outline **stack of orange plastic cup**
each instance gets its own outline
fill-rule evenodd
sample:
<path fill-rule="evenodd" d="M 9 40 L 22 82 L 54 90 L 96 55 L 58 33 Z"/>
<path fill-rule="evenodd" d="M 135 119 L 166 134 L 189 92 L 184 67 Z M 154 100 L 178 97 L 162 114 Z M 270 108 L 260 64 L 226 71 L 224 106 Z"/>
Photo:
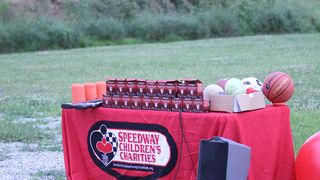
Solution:
<path fill-rule="evenodd" d="M 72 103 L 76 103 L 94 100 L 96 100 L 96 99 L 100 100 L 103 98 L 103 94 L 107 93 L 106 92 L 106 82 L 100 81 L 95 83 L 90 82 L 82 84 L 72 84 Z"/>
<path fill-rule="evenodd" d="M 107 93 L 106 92 L 106 82 L 100 81 L 98 82 L 96 82 L 97 99 L 100 100 L 103 98 L 103 94 Z"/>
<path fill-rule="evenodd" d="M 83 84 L 72 84 L 72 103 L 77 103 L 86 101 L 85 90 L 85 88 Z"/>
<path fill-rule="evenodd" d="M 85 91 L 86 102 L 87 101 L 96 100 L 97 98 L 96 83 L 88 82 L 89 83 L 84 83 Z"/>

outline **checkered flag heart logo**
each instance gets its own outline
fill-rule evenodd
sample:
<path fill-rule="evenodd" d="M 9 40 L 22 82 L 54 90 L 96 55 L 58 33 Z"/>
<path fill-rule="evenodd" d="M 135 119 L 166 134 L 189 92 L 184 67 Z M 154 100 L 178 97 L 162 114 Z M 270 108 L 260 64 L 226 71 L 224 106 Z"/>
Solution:
<path fill-rule="evenodd" d="M 107 127 L 105 124 L 101 124 L 103 125 L 100 125 L 99 129 L 93 130 L 90 134 L 90 141 L 89 139 L 90 146 L 95 156 L 98 160 L 102 162 L 103 165 L 108 166 L 112 161 L 112 160 L 116 154 L 118 149 L 118 142 L 117 138 L 112 132 L 108 132 Z"/>

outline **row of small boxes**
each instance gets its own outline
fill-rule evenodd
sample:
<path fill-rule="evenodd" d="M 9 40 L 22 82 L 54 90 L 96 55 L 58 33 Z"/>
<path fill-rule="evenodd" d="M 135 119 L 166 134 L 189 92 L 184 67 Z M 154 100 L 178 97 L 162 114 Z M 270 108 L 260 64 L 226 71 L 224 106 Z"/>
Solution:
<path fill-rule="evenodd" d="M 106 85 L 107 94 L 116 95 L 142 96 L 157 97 L 170 97 L 175 98 L 173 97 L 187 98 L 202 97 L 203 91 L 202 82 L 197 79 L 188 79 L 166 80 L 155 80 L 133 79 L 124 79 L 108 78 Z"/>
<path fill-rule="evenodd" d="M 175 97 L 177 98 L 165 97 L 136 96 L 122 95 L 114 95 L 108 94 L 103 97 L 103 106 L 107 108 L 111 108 L 134 109 L 151 110 L 162 111 L 169 111 L 198 112 L 196 113 L 203 112 L 207 112 L 209 109 L 209 101 L 202 98 L 183 98 Z"/>

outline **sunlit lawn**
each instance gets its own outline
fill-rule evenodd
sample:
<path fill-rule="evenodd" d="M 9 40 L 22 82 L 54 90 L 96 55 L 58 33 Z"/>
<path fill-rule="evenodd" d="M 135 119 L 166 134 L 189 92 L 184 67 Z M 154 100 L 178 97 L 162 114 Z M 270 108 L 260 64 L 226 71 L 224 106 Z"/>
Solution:
<path fill-rule="evenodd" d="M 20 135 L 12 135 L 8 129 L 16 128 L 19 132 L 20 128 L 11 121 L 21 118 L 31 118 L 56 117 L 60 116 L 60 104 L 70 101 L 70 87 L 72 83 L 94 82 L 104 80 L 109 76 L 123 78 L 128 77 L 152 79 L 170 79 L 184 77 L 197 77 L 207 85 L 215 82 L 218 78 L 233 77 L 242 78 L 250 76 L 255 76 L 262 80 L 272 71 L 281 71 L 289 73 L 294 80 L 296 89 L 294 96 L 289 102 L 291 109 L 291 116 L 292 128 L 296 151 L 310 135 L 320 130 L 320 77 L 320 34 L 304 34 L 300 35 L 279 35 L 227 38 L 169 43 L 161 43 L 137 45 L 127 45 L 68 50 L 28 53 L 0 55 L 0 141 L 20 141 L 33 142 L 41 141 L 46 134 L 42 134 L 39 130 L 26 126 Z"/>

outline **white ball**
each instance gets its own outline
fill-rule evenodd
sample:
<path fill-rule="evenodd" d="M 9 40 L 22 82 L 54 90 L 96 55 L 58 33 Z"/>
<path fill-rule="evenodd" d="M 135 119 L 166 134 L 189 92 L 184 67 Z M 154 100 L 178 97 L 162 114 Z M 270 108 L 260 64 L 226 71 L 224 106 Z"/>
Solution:
<path fill-rule="evenodd" d="M 211 84 L 209 85 L 204 89 L 203 94 L 204 99 L 210 100 L 212 96 L 222 94 L 224 94 L 224 90 L 222 89 L 223 88 L 215 84 Z"/>
<path fill-rule="evenodd" d="M 258 79 L 254 77 L 248 77 L 243 79 L 242 78 L 242 83 L 243 83 L 246 89 L 251 88 L 252 88 L 257 91 L 262 91 L 262 89 L 263 83 Z"/>

